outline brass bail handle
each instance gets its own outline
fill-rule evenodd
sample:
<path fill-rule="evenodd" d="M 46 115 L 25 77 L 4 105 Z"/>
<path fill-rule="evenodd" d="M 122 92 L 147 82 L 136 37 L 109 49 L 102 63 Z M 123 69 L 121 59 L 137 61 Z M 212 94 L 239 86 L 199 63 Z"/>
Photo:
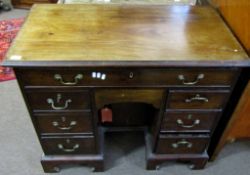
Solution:
<path fill-rule="evenodd" d="M 188 99 L 185 99 L 186 104 L 187 103 L 190 103 L 194 101 L 200 101 L 205 102 L 209 102 L 208 98 L 200 96 L 200 94 L 196 94 L 195 96 Z"/>
<path fill-rule="evenodd" d="M 65 102 L 64 106 L 55 106 L 55 103 L 53 99 L 52 98 L 48 98 L 47 101 L 48 104 L 50 104 L 52 109 L 57 110 L 63 110 L 68 108 L 69 103 L 73 102 L 72 101 L 71 99 L 67 99 Z"/>
<path fill-rule="evenodd" d="M 172 143 L 172 147 L 175 148 L 177 148 L 182 145 L 186 145 L 187 148 L 192 148 L 193 144 L 192 143 L 187 141 L 184 139 L 175 143 Z"/>
<path fill-rule="evenodd" d="M 57 144 L 58 148 L 65 152 L 73 152 L 77 150 L 80 146 L 79 144 L 75 144 L 72 148 L 65 148 L 63 144 L 58 144 L 58 146 Z"/>
<path fill-rule="evenodd" d="M 62 127 L 64 126 L 60 126 L 59 122 L 57 121 L 53 121 L 52 124 L 53 126 L 61 130 L 70 130 L 75 126 L 77 125 L 77 121 L 70 121 L 69 125 L 67 126 Z"/>
<path fill-rule="evenodd" d="M 178 75 L 178 79 L 183 82 L 181 83 L 184 85 L 196 85 L 200 80 L 204 79 L 205 75 L 201 73 L 202 74 L 198 74 L 195 80 L 193 81 L 188 82 L 185 77 L 185 76 L 181 74 L 182 75 Z"/>
<path fill-rule="evenodd" d="M 195 126 L 200 124 L 200 120 L 198 119 L 193 120 L 193 124 L 189 125 L 184 124 L 183 120 L 181 119 L 177 119 L 176 122 L 180 127 L 185 128 L 191 128 L 195 127 Z M 190 114 L 186 117 L 190 120 L 192 120 L 192 115 Z"/>
<path fill-rule="evenodd" d="M 55 74 L 54 77 L 54 79 L 58 81 L 63 85 L 70 85 L 68 86 L 73 85 L 77 85 L 79 82 L 79 80 L 83 79 L 83 75 L 82 74 L 78 74 L 74 77 L 74 81 L 70 82 L 65 82 L 62 76 L 63 75 L 57 74 Z"/>

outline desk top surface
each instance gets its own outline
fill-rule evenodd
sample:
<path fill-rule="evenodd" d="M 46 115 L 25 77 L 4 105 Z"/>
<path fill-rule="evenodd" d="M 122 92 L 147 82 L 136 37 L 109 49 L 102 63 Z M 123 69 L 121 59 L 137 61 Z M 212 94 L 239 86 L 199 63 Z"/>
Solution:
<path fill-rule="evenodd" d="M 107 62 L 129 62 L 130 64 L 143 62 L 148 63 L 156 62 L 160 65 L 164 63 L 173 61 L 182 62 L 218 62 L 223 63 L 227 62 L 236 63 L 249 61 L 245 51 L 237 41 L 216 11 L 210 7 L 192 6 L 145 5 L 141 5 L 89 4 L 55 5 L 52 4 L 48 5 L 34 5 L 23 26 L 8 52 L 5 61 L 5 65 L 19 65 L 28 62 L 35 65 L 42 62 L 84 62 L 88 63 L 93 62 L 104 65 Z"/>

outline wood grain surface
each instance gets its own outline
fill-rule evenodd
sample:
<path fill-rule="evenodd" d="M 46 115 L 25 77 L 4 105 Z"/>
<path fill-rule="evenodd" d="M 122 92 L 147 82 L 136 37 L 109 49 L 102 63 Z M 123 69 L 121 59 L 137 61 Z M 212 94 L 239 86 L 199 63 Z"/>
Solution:
<path fill-rule="evenodd" d="M 19 33 L 7 55 L 7 60 L 18 62 L 19 61 L 126 61 L 169 61 L 173 60 L 182 61 L 240 61 L 248 59 L 246 54 L 217 13 L 211 7 L 181 6 L 153 5 L 103 5 L 99 4 L 91 5 L 56 5 L 51 4 L 47 5 L 35 5 L 32 9 L 20 33 Z"/>

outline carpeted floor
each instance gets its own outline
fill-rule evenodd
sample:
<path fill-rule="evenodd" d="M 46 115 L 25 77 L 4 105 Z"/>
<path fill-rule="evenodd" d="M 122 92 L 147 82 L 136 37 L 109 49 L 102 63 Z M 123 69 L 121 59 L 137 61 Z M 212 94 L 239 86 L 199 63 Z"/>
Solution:
<path fill-rule="evenodd" d="M 19 31 L 24 20 L 23 18 L 14 18 L 16 19 L 2 20 L 0 22 L 0 64 L 2 62 L 7 51 L 15 37 L 18 32 Z M 15 77 L 14 73 L 12 69 L 8 67 L 4 67 L 0 66 L 0 82 L 3 81 L 12 80 L 10 79 L 15 79 Z"/>
<path fill-rule="evenodd" d="M 250 175 L 250 142 L 240 142 L 226 145 L 226 146 L 215 161 L 207 164 L 207 167 L 203 170 L 193 171 L 188 169 L 186 165 L 171 163 L 166 163 L 159 171 L 145 171 L 145 152 L 143 135 L 139 133 L 124 134 L 120 133 L 120 134 L 107 135 L 106 140 L 105 157 L 107 170 L 103 173 L 92 173 L 89 168 L 83 167 L 78 167 L 63 169 L 58 175 L 89 175 L 93 174 L 104 175 L 177 175 Z M 26 109 L 16 81 L 14 80 L 0 83 L 0 149 L 0 175 L 44 175 L 43 171 L 39 161 L 42 151 L 37 139 Z M 0 16 L 0 20 L 25 16 L 28 12 L 19 10 L 6 13 Z"/>

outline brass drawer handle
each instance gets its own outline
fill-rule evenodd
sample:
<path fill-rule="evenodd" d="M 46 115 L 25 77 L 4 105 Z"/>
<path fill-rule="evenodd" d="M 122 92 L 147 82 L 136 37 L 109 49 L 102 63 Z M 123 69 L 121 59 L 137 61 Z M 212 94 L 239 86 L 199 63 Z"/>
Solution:
<path fill-rule="evenodd" d="M 180 141 L 175 143 L 172 143 L 172 147 L 175 148 L 177 148 L 181 145 L 186 145 L 187 148 L 192 148 L 193 144 L 192 143 L 187 141 L 184 139 Z"/>
<path fill-rule="evenodd" d="M 75 144 L 72 148 L 64 148 L 63 144 L 58 144 L 58 146 L 57 144 L 58 148 L 65 152 L 73 152 L 79 148 L 80 147 L 79 144 Z"/>
<path fill-rule="evenodd" d="M 200 120 L 198 119 L 194 120 L 193 123 L 194 124 L 189 125 L 185 125 L 183 121 L 181 119 L 177 119 L 177 121 L 176 121 L 179 126 L 183 128 L 191 128 L 195 127 L 195 126 L 200 124 Z"/>
<path fill-rule="evenodd" d="M 74 77 L 74 81 L 72 82 L 66 82 L 64 81 L 62 76 L 59 74 L 55 74 L 54 77 L 54 79 L 60 82 L 61 84 L 66 85 L 74 85 L 78 84 L 79 80 L 80 80 L 84 77 L 83 76 L 82 74 L 78 74 Z"/>
<path fill-rule="evenodd" d="M 187 82 L 185 79 L 185 76 L 183 75 L 178 75 L 178 79 L 183 82 L 181 83 L 184 85 L 193 85 L 197 84 L 200 80 L 204 78 L 206 76 L 203 74 L 198 74 L 195 80 L 191 82 Z"/>
<path fill-rule="evenodd" d="M 72 129 L 76 124 L 77 126 L 77 121 L 71 121 L 69 125 L 70 126 L 65 127 L 67 126 L 63 127 L 59 126 L 59 122 L 55 121 L 53 121 L 52 124 L 53 126 L 61 130 L 68 130 Z"/>
<path fill-rule="evenodd" d="M 189 98 L 190 99 L 185 99 L 186 104 L 187 103 L 190 103 L 194 101 L 199 101 L 208 102 L 209 101 L 208 98 L 204 97 L 202 97 L 198 94 L 196 94 L 195 97 Z"/>
<path fill-rule="evenodd" d="M 51 104 L 52 109 L 57 110 L 62 110 L 68 108 L 68 104 L 72 102 L 72 100 L 71 99 L 67 99 L 65 102 L 64 106 L 55 106 L 54 101 L 52 98 L 48 98 L 47 101 L 48 104 Z"/>

